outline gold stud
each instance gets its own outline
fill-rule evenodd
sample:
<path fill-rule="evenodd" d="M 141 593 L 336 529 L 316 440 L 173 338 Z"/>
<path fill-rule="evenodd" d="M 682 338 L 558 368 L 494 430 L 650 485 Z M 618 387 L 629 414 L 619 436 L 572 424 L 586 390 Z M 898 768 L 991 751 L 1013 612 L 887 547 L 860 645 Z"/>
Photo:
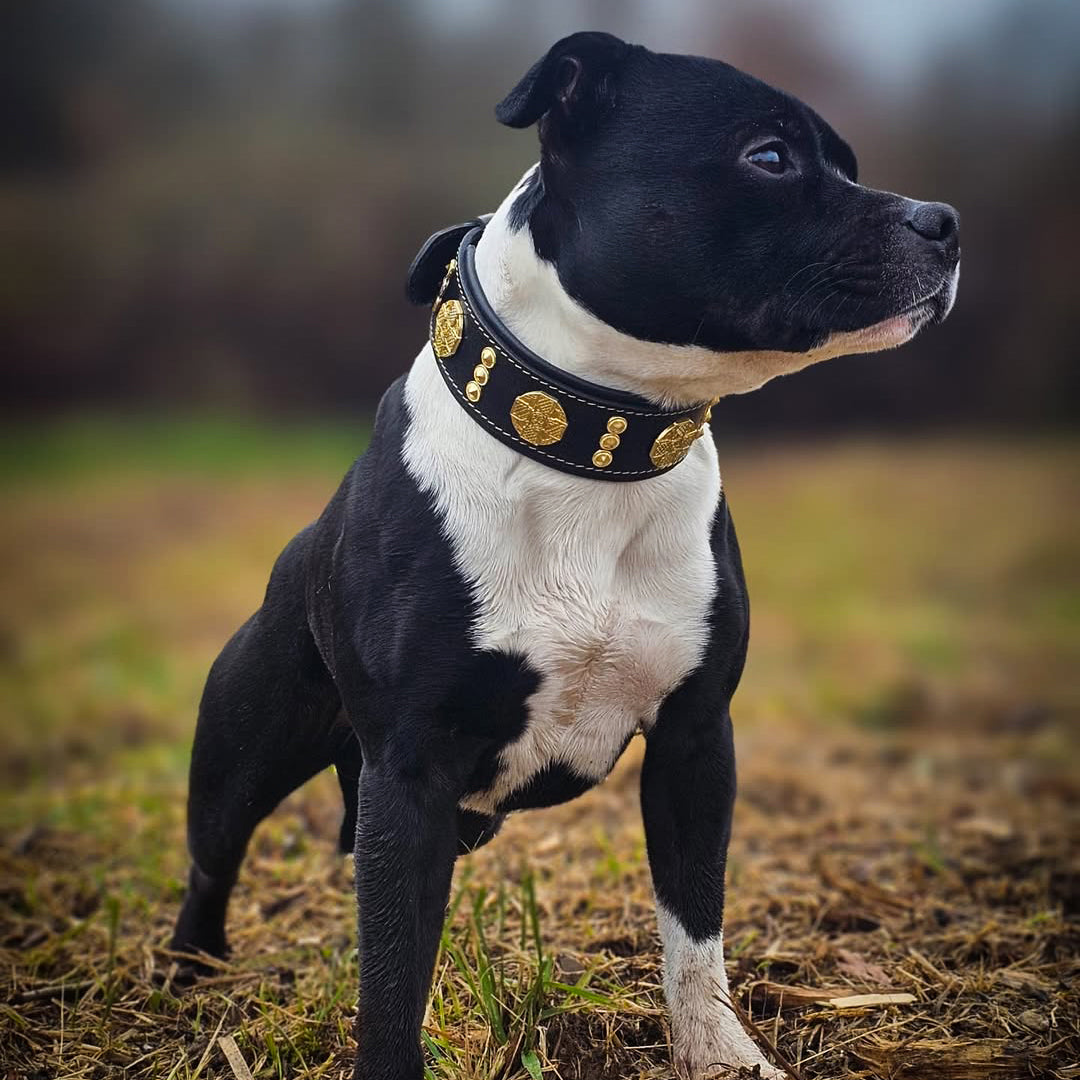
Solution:
<path fill-rule="evenodd" d="M 487 384 L 489 377 L 489 372 L 487 368 L 482 365 L 477 365 L 474 369 L 473 375 L 474 381 L 482 387 Z"/>
<path fill-rule="evenodd" d="M 611 452 L 620 446 L 620 436 L 627 428 L 627 420 L 620 416 L 612 416 L 607 423 L 607 432 L 600 437 L 599 442 L 600 449 L 595 452 L 592 458 L 593 464 L 599 468 L 607 468 L 614 460 Z"/>
<path fill-rule="evenodd" d="M 464 327 L 464 311 L 461 302 L 454 298 L 443 303 L 436 314 L 432 339 L 433 348 L 438 357 L 445 358 L 454 354 L 460 344 Z"/>
<path fill-rule="evenodd" d="M 565 412 L 558 401 L 545 393 L 538 391 L 533 391 L 517 396 L 510 410 L 510 418 L 515 429 L 524 440 L 533 445 L 548 445 L 556 443 L 563 437 L 568 423 Z"/>
<path fill-rule="evenodd" d="M 486 347 L 481 351 L 480 358 L 483 366 L 490 369 L 495 365 L 496 359 L 496 354 L 494 349 L 490 347 Z"/>
<path fill-rule="evenodd" d="M 466 396 L 470 402 L 475 403 L 480 399 L 482 391 L 481 387 L 476 381 L 470 381 L 466 384 L 465 391 Z"/>
<path fill-rule="evenodd" d="M 668 426 L 656 439 L 650 451 L 650 459 L 656 468 L 666 468 L 681 462 L 688 452 L 693 443 L 702 433 L 701 429 L 692 419 L 682 419 Z"/>

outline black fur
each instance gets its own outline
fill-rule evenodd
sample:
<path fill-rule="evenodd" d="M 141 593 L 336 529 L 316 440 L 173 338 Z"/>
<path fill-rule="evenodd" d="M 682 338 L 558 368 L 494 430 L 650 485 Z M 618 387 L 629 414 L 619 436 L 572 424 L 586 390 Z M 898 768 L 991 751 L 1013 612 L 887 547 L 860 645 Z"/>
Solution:
<path fill-rule="evenodd" d="M 537 168 L 530 172 L 524 185 L 512 204 L 508 217 L 508 222 L 511 228 L 518 230 L 528 225 L 534 212 L 540 204 L 544 196 L 544 190 L 541 170 Z"/>
<path fill-rule="evenodd" d="M 423 1064 L 418 1036 L 456 857 L 492 839 L 507 812 L 572 799 L 590 784 L 561 765 L 547 766 L 487 815 L 460 808 L 464 796 L 491 787 L 501 749 L 521 735 L 540 676 L 521 657 L 473 649 L 474 601 L 433 506 L 405 468 L 401 453 L 409 423 L 401 378 L 383 396 L 370 449 L 355 463 L 321 517 L 286 546 L 273 569 L 263 604 L 226 646 L 211 669 L 200 707 L 191 767 L 188 834 L 193 866 L 172 942 L 178 950 L 224 956 L 226 905 L 253 828 L 280 800 L 320 769 L 335 764 L 346 808 L 339 842 L 354 851 L 359 921 L 360 1001 L 356 1077 L 362 1080 L 420 1080 Z M 511 223 L 530 230 L 538 255 L 553 262 L 566 289 L 605 322 L 641 338 L 729 349 L 806 349 L 831 331 L 868 325 L 922 300 L 928 319 L 944 311 L 944 283 L 958 256 L 956 212 L 941 204 L 920 204 L 856 186 L 852 151 L 815 113 L 794 99 L 716 61 L 651 53 L 603 34 L 580 34 L 562 41 L 537 63 L 498 108 L 499 119 L 513 126 L 540 124 L 542 165 L 516 200 Z M 747 654 L 748 610 L 740 557 L 726 503 L 722 499 L 713 522 L 712 547 L 718 584 L 704 661 L 662 704 L 648 738 L 640 788 L 648 849 L 658 898 L 695 940 L 709 938 L 722 927 L 725 860 L 736 783 L 729 706 Z M 747 160 L 747 151 L 765 144 L 778 146 L 791 166 L 774 176 Z M 410 295 L 427 301 L 438 287 L 433 259 L 424 258 L 410 279 Z"/>
<path fill-rule="evenodd" d="M 613 74 L 633 47 L 606 32 L 580 32 L 561 40 L 533 65 L 517 85 L 496 108 L 496 119 L 507 126 L 522 128 L 543 120 L 554 111 L 551 128 L 580 137 L 597 124 L 615 104 Z"/>

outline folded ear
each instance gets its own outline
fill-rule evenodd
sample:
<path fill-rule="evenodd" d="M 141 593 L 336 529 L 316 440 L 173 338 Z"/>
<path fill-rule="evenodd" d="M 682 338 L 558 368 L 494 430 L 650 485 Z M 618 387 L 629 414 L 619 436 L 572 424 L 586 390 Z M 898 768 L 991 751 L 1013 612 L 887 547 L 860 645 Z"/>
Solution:
<path fill-rule="evenodd" d="M 495 110 L 497 121 L 512 127 L 521 128 L 529 126 L 548 114 L 563 127 L 579 131 L 585 130 L 610 109 L 614 102 L 614 76 L 632 46 L 609 34 L 600 32 L 578 32 L 557 42 L 544 57 L 537 61 Z"/>

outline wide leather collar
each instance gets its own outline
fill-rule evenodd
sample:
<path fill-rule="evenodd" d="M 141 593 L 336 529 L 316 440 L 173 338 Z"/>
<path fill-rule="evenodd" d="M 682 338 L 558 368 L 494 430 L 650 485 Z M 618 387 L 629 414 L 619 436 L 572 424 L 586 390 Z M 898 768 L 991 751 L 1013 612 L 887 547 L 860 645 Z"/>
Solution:
<path fill-rule="evenodd" d="M 635 481 L 662 475 L 683 460 L 709 420 L 711 402 L 680 410 L 664 410 L 640 396 L 595 384 L 554 367 L 519 342 L 491 309 L 475 272 L 475 248 L 487 219 L 479 219 L 437 232 L 422 247 L 409 271 L 407 293 L 414 303 L 432 303 L 430 339 L 436 362 L 449 390 L 465 411 L 492 435 L 515 451 L 555 469 L 600 480 Z"/>

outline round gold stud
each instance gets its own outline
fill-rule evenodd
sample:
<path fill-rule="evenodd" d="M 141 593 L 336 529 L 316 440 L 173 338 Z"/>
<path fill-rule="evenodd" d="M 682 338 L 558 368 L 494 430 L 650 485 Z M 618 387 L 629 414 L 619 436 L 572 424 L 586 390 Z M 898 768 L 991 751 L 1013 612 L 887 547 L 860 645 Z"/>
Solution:
<path fill-rule="evenodd" d="M 460 301 L 452 298 L 441 305 L 435 317 L 432 338 L 433 349 L 438 357 L 445 358 L 454 354 L 460 344 L 464 327 L 464 310 Z"/>
<path fill-rule="evenodd" d="M 516 431 L 524 440 L 532 445 L 548 445 L 556 443 L 563 437 L 568 423 L 564 409 L 556 399 L 540 391 L 532 391 L 518 396 L 513 403 L 510 412 L 511 421 Z"/>
<path fill-rule="evenodd" d="M 496 354 L 494 349 L 490 347 L 485 347 L 481 352 L 480 357 L 482 365 L 486 368 L 491 368 L 495 365 L 496 359 Z"/>
<path fill-rule="evenodd" d="M 489 376 L 489 372 L 487 368 L 482 365 L 477 365 L 474 369 L 473 375 L 474 381 L 482 387 L 487 384 Z"/>
<path fill-rule="evenodd" d="M 480 399 L 482 391 L 481 387 L 476 381 L 470 381 L 466 384 L 465 391 L 467 399 L 471 402 L 475 403 Z"/>
<path fill-rule="evenodd" d="M 620 437 L 616 434 L 610 433 L 602 436 L 599 441 L 599 445 L 603 450 L 608 451 L 616 449 L 620 443 Z"/>
<path fill-rule="evenodd" d="M 626 419 L 620 416 L 615 416 L 610 418 L 607 424 L 607 431 L 614 435 L 620 435 L 626 431 L 627 427 L 627 423 Z"/>
<path fill-rule="evenodd" d="M 596 451 L 592 457 L 593 464 L 598 468 L 605 468 L 609 466 L 613 459 L 612 454 L 606 450 L 601 449 Z"/>
<path fill-rule="evenodd" d="M 656 439 L 650 451 L 650 458 L 654 466 L 660 469 L 667 468 L 679 463 L 686 455 L 695 440 L 701 436 L 703 430 L 691 419 L 682 419 L 668 426 Z"/>

